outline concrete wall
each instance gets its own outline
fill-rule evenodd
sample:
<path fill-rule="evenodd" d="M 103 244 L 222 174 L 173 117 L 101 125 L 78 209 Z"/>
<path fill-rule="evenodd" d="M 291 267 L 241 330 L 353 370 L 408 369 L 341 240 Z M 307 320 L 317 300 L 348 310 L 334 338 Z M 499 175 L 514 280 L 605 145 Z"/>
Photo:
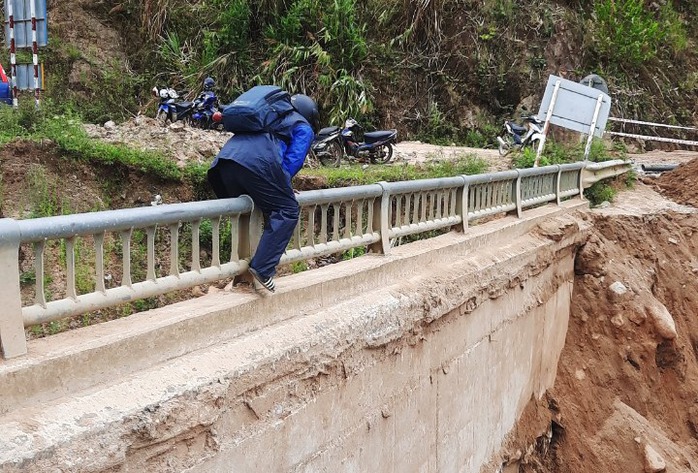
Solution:
<path fill-rule="evenodd" d="M 16 361 L 0 366 L 0 375 L 8 394 L 0 420 L 0 472 L 255 472 L 300 471 L 476 472 L 496 452 L 531 396 L 540 396 L 552 385 L 566 332 L 575 250 L 585 238 L 584 224 L 559 208 L 545 207 L 530 211 L 524 220 L 503 219 L 472 228 L 467 235 L 454 233 L 396 248 L 390 257 L 371 256 L 280 279 L 278 294 L 264 299 L 248 294 L 218 294 L 109 324 L 30 343 L 30 361 Z M 43 360 L 57 373 L 26 384 L 20 381 L 45 372 Z M 568 205 L 567 211 L 584 205 L 579 202 Z M 176 334 L 167 345 L 165 334 Z"/>
<path fill-rule="evenodd" d="M 553 383 L 559 355 L 565 341 L 573 274 L 573 256 L 568 253 L 531 279 L 524 279 L 499 297 L 482 300 L 474 310 L 466 303 L 431 321 L 426 326 L 411 323 L 423 313 L 424 307 L 399 304 L 383 316 L 408 319 L 410 328 L 380 347 L 366 347 L 347 356 L 349 374 L 343 379 L 318 383 L 321 387 L 315 395 L 302 401 L 288 397 L 296 388 L 291 382 L 282 389 L 267 387 L 255 398 L 246 401 L 260 418 L 248 425 L 237 421 L 223 424 L 217 434 L 221 441 L 220 451 L 212 458 L 189 470 L 193 472 L 255 471 L 356 472 L 476 472 L 497 450 L 532 396 L 541 396 Z M 373 300 L 375 305 L 390 306 L 393 302 L 389 294 Z M 513 270 L 507 259 L 505 274 Z"/>

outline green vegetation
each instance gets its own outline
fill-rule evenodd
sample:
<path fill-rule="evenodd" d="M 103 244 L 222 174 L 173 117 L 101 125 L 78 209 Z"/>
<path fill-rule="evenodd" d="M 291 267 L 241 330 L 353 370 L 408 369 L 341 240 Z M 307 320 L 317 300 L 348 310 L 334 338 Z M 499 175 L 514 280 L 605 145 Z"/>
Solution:
<path fill-rule="evenodd" d="M 157 152 L 142 150 L 121 145 L 112 144 L 90 138 L 83 127 L 81 117 L 74 113 L 53 115 L 52 103 L 48 102 L 38 111 L 30 103 L 23 103 L 17 111 L 9 107 L 0 107 L 0 145 L 18 138 L 40 141 L 48 139 L 55 143 L 66 156 L 76 159 L 105 164 L 118 164 L 168 180 L 179 180 L 188 179 L 195 183 L 202 183 L 205 178 L 206 165 L 195 163 L 181 169 L 170 159 Z M 48 189 L 39 188 L 41 198 L 45 200 Z M 37 181 L 37 184 L 46 187 L 45 183 Z"/>
<path fill-rule="evenodd" d="M 62 209 L 61 203 L 59 200 L 57 190 L 57 183 L 50 182 L 45 170 L 42 166 L 34 164 L 30 164 L 27 174 L 28 186 L 29 190 L 28 197 L 30 201 L 31 213 L 30 217 L 34 218 L 51 216 L 60 214 Z"/>
<path fill-rule="evenodd" d="M 404 165 L 378 166 L 370 166 L 364 169 L 361 165 L 351 165 L 338 168 L 324 167 L 317 169 L 305 169 L 302 174 L 323 177 L 329 187 L 339 187 L 353 185 L 370 184 L 382 181 L 392 182 L 397 181 L 454 176 L 465 174 L 469 175 L 487 172 L 488 165 L 483 159 L 470 155 L 465 155 L 457 159 L 440 161 L 428 161 L 424 163 L 415 165 Z"/>
<path fill-rule="evenodd" d="M 294 274 L 306 271 L 309 269 L 309 265 L 308 265 L 307 261 L 297 261 L 292 263 L 291 262 L 290 268 L 291 266 L 291 270 Z"/>
<path fill-rule="evenodd" d="M 367 253 L 367 247 L 357 247 L 344 251 L 341 255 L 341 260 L 345 260 L 344 261 L 359 257 Z"/>
<path fill-rule="evenodd" d="M 562 164 L 575 162 L 583 160 L 586 143 L 586 139 L 584 141 L 574 145 L 569 145 L 557 143 L 553 141 L 547 141 L 545 147 L 543 154 L 539 162 L 540 166 L 556 164 Z M 613 159 L 622 159 L 625 155 L 625 150 L 619 147 L 614 143 L 608 144 L 602 140 L 594 138 L 589 151 L 589 161 L 596 162 L 607 161 Z M 515 168 L 524 168 L 533 167 L 537 153 L 537 149 L 525 148 L 511 158 Z"/>
<path fill-rule="evenodd" d="M 606 201 L 612 202 L 619 191 L 626 189 L 632 189 L 637 181 L 637 174 L 632 170 L 631 170 L 614 180 L 608 181 L 610 180 L 600 181 L 595 183 L 584 191 L 584 195 L 590 202 L 592 206 L 597 206 Z"/>
<path fill-rule="evenodd" d="M 592 206 L 597 206 L 606 201 L 612 202 L 617 193 L 617 190 L 609 184 L 603 181 L 600 181 L 595 183 L 584 191 L 584 195 L 590 202 Z"/>
<path fill-rule="evenodd" d="M 399 127 L 401 138 L 418 139 L 434 143 L 492 147 L 502 119 L 510 116 L 530 97 L 538 97 L 548 75 L 566 69 L 573 81 L 593 72 L 602 74 L 611 86 L 616 116 L 633 116 L 649 119 L 673 119 L 690 124 L 697 85 L 695 73 L 698 8 L 694 0 L 651 2 L 643 0 L 600 0 L 581 8 L 580 2 L 549 0 L 522 4 L 513 0 L 406 2 L 399 0 L 211 0 L 196 2 L 185 0 L 126 0 L 119 2 L 99 2 L 88 9 L 104 25 L 115 29 L 125 45 L 140 45 L 116 51 L 114 45 L 77 45 L 56 33 L 41 58 L 47 65 L 47 94 L 54 99 L 56 114 L 70 116 L 78 113 L 89 122 L 124 119 L 139 112 L 153 115 L 155 102 L 150 95 L 151 86 L 168 84 L 182 93 L 195 93 L 206 75 L 215 77 L 223 103 L 231 100 L 250 85 L 274 82 L 293 91 L 312 94 L 321 105 L 323 124 L 339 124 L 350 115 L 371 127 Z M 549 44 L 552 37 L 561 56 L 551 58 Z M 0 140 L 11 130 L 3 127 Z"/>
<path fill-rule="evenodd" d="M 679 53 L 687 47 L 687 37 L 681 18 L 670 2 L 665 2 L 654 11 L 648 8 L 643 0 L 604 0 L 595 3 L 593 16 L 593 48 L 598 55 L 614 67 L 630 66 L 635 67 L 653 59 L 664 51 L 671 55 Z"/>

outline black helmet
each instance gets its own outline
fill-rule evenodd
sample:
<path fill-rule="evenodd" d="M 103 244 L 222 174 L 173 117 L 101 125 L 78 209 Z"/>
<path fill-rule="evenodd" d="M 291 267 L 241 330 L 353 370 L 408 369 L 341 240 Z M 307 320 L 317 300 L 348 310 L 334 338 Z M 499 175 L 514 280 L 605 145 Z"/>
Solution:
<path fill-rule="evenodd" d="M 205 91 L 211 91 L 215 86 L 215 80 L 210 77 L 208 77 L 204 79 L 203 83 L 203 87 Z"/>
<path fill-rule="evenodd" d="M 291 97 L 291 102 L 294 107 L 309 123 L 316 133 L 319 128 L 319 112 L 315 101 L 308 96 L 303 94 L 296 94 Z"/>

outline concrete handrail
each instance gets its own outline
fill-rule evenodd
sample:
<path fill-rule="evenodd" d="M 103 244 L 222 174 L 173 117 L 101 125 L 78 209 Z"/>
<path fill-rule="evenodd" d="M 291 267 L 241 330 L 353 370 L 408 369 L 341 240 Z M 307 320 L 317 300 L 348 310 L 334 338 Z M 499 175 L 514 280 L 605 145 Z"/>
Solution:
<path fill-rule="evenodd" d="M 261 233 L 261 217 L 248 196 L 236 198 L 22 220 L 0 219 L 0 298 L 6 307 L 0 318 L 0 342 L 5 359 L 26 354 L 25 327 L 116 305 L 231 277 L 245 272 Z M 301 216 L 293 238 L 280 263 L 288 263 L 365 246 L 376 252 L 388 254 L 392 238 L 450 227 L 464 231 L 470 222 L 484 216 L 516 210 L 519 217 L 524 208 L 582 195 L 582 174 L 584 162 L 487 174 L 387 183 L 303 192 L 298 197 Z M 52 301 L 47 300 L 44 260 L 47 246 L 60 244 L 64 261 L 59 261 L 65 274 L 65 295 Z M 32 245 L 35 294 L 32 303 L 23 303 L 21 296 L 20 249 L 24 245 Z M 105 252 L 107 242 L 120 250 L 122 277 L 118 287 L 106 287 Z M 86 243 L 94 258 L 94 265 L 87 268 L 94 277 L 92 291 L 79 286 L 77 279 L 79 257 Z M 199 252 L 202 225 L 210 221 L 211 264 L 202 268 Z M 191 248 L 191 261 L 185 271 L 180 270 L 179 242 L 185 235 Z M 221 262 L 221 244 L 230 226 L 230 260 Z M 141 257 L 145 270 L 138 281 L 133 281 L 132 258 Z M 137 254 L 130 248 L 136 235 L 145 240 L 146 254 Z M 160 260 L 170 265 L 166 275 L 158 274 Z M 156 241 L 167 249 L 157 253 Z M 158 227 L 167 227 L 163 235 L 158 234 Z M 614 164 L 614 173 L 622 168 Z"/>

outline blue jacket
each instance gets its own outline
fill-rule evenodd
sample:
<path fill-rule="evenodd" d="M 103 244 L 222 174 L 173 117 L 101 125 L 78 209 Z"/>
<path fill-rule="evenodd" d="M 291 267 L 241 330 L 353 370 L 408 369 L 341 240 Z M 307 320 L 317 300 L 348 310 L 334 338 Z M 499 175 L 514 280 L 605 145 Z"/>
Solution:
<path fill-rule="evenodd" d="M 227 141 L 212 163 L 211 168 L 215 167 L 219 159 L 230 159 L 261 175 L 267 174 L 268 165 L 275 161 L 280 164 L 282 168 L 287 175 L 289 183 L 302 167 L 306 156 L 314 139 L 314 134 L 312 128 L 298 112 L 292 112 L 282 120 L 276 128 L 276 133 L 262 133 L 236 134 Z"/>

